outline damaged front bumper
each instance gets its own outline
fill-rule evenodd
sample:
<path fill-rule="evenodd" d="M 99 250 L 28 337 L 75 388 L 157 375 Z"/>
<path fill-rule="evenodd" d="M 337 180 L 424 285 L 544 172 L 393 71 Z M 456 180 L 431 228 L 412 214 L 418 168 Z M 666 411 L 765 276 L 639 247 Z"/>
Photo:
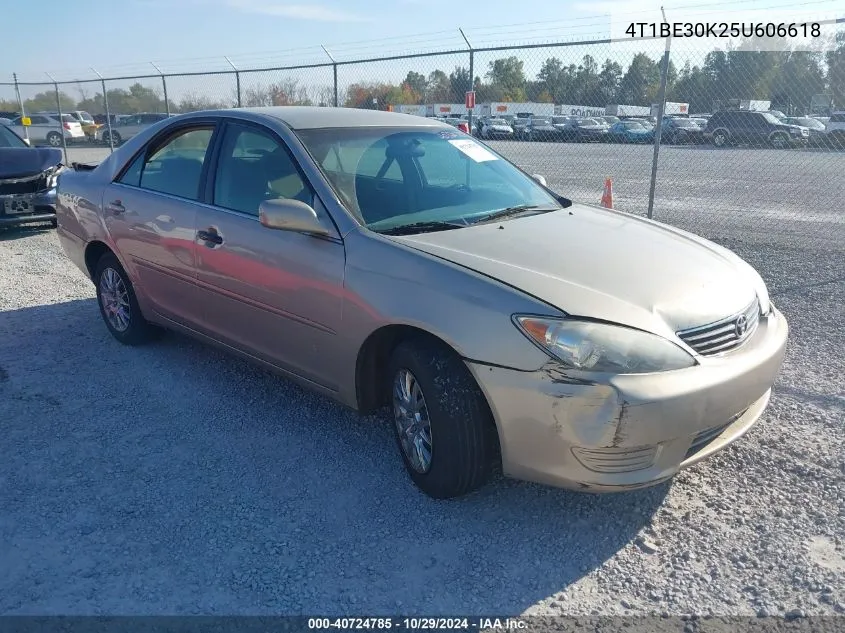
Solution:
<path fill-rule="evenodd" d="M 539 370 L 527 372 L 470 362 L 466 362 L 488 400 L 498 428 L 504 472 L 507 476 L 566 488 L 596 492 L 626 491 L 653 485 L 671 478 L 680 468 L 688 466 L 737 440 L 760 418 L 767 405 L 785 354 L 788 328 L 785 318 L 773 307 L 768 316 L 762 318 L 754 335 L 741 347 L 723 355 L 697 358 L 699 364 L 688 369 L 640 375 L 615 375 L 601 383 L 586 372 L 568 372 L 554 361 Z"/>
<path fill-rule="evenodd" d="M 56 218 L 56 206 L 57 196 L 56 187 L 33 193 L 0 195 L 0 227 L 37 222 L 54 222 Z"/>

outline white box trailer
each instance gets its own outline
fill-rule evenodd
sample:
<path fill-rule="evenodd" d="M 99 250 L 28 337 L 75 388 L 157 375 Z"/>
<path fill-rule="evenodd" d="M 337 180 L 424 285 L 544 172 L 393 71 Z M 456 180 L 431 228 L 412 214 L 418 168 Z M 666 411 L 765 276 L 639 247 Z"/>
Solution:
<path fill-rule="evenodd" d="M 673 102 L 666 102 L 664 106 L 664 116 L 689 116 L 689 103 Z M 652 104 L 651 109 L 650 116 L 657 118 L 659 110 L 659 104 Z"/>
<path fill-rule="evenodd" d="M 607 105 L 604 113 L 609 116 L 626 117 L 647 117 L 651 115 L 651 108 L 648 106 L 641 106 L 618 104 Z"/>
<path fill-rule="evenodd" d="M 515 102 L 493 102 L 480 104 L 473 113 L 483 117 L 522 116 L 552 116 L 556 107 L 551 103 L 523 102 L 519 103 Z"/>
<path fill-rule="evenodd" d="M 566 116 L 570 116 L 586 118 L 602 116 L 606 114 L 604 107 L 599 107 L 565 104 L 555 105 L 554 112 L 555 115 Z"/>
<path fill-rule="evenodd" d="M 400 104 L 393 106 L 393 111 L 395 112 L 425 117 L 426 115 L 426 105 L 412 105 Z"/>
<path fill-rule="evenodd" d="M 468 114 L 465 104 L 436 103 L 438 104 L 426 104 L 425 116 L 446 117 L 458 117 Z"/>

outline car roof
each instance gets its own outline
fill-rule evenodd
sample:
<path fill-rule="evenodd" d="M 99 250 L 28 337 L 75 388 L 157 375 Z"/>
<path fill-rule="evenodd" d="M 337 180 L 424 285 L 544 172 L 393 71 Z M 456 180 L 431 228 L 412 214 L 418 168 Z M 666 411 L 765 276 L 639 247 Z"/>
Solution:
<path fill-rule="evenodd" d="M 310 129 L 344 127 L 360 127 L 364 126 L 381 127 L 403 126 L 408 127 L 447 127 L 447 125 L 431 119 L 407 114 L 364 109 L 309 106 L 277 106 L 273 107 L 239 108 L 234 110 L 254 113 L 278 119 L 293 129 Z M 232 110 L 215 111 L 221 113 L 232 112 Z"/>

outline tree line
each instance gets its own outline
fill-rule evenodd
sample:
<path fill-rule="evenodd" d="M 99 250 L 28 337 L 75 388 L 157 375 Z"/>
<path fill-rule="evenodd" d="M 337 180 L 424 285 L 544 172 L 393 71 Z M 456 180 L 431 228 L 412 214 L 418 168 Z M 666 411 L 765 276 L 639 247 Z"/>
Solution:
<path fill-rule="evenodd" d="M 578 64 L 566 64 L 556 56 L 546 59 L 534 79 L 527 76 L 523 61 L 514 55 L 490 61 L 484 75 L 471 78 L 468 67 L 458 66 L 450 73 L 437 69 L 426 75 L 410 70 L 401 83 L 377 82 L 356 82 L 342 89 L 337 101 L 346 107 L 386 109 L 390 105 L 462 102 L 466 90 L 475 89 L 477 102 L 526 102 L 565 103 L 596 107 L 613 103 L 649 106 L 657 100 L 661 74 L 659 63 L 644 53 L 635 54 L 626 68 L 616 61 L 607 58 L 601 65 L 592 55 L 585 55 Z M 750 50 L 712 51 L 698 64 L 686 63 L 679 69 L 670 61 L 667 79 L 667 101 L 689 102 L 691 111 L 711 111 L 716 101 L 732 98 L 769 100 L 784 110 L 801 113 L 809 108 L 812 94 L 828 93 L 840 108 L 845 108 L 845 37 L 840 36 L 835 49 L 824 54 L 798 51 L 765 52 Z M 333 86 L 306 86 L 293 77 L 263 85 L 248 85 L 241 93 L 241 103 L 245 106 L 298 105 L 333 105 Z M 165 112 L 166 106 L 161 89 L 136 83 L 126 88 L 107 89 L 110 111 L 116 113 Z M 237 106 L 237 95 L 234 91 L 216 99 L 194 93 L 183 94 L 168 104 L 173 113 Z M 80 83 L 78 99 L 61 90 L 59 96 L 63 110 L 85 110 L 93 114 L 104 113 L 103 93 L 88 93 Z M 56 110 L 56 91 L 47 90 L 23 101 L 27 112 Z M 0 101 L 0 110 L 18 110 L 17 102 Z"/>

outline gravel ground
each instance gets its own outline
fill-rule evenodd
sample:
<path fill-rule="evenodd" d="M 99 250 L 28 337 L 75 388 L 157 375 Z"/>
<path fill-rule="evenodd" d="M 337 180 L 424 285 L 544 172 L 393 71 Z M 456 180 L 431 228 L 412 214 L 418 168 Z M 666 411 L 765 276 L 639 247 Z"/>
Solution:
<path fill-rule="evenodd" d="M 656 212 L 717 239 L 757 266 L 793 329 L 788 355 L 767 414 L 740 442 L 655 489 L 607 496 L 581 494 L 501 479 L 471 496 L 451 502 L 435 502 L 418 493 L 405 474 L 388 426 L 379 417 L 360 417 L 250 365 L 174 334 L 148 347 L 130 350 L 113 340 L 99 318 L 92 285 L 64 258 L 53 231 L 32 229 L 0 232 L 0 433 L 5 440 L 0 479 L 0 614 L 269 614 L 276 613 L 371 614 L 629 614 L 820 615 L 845 613 L 845 340 L 842 306 L 845 301 L 841 168 L 845 157 L 811 153 L 681 148 L 663 165 Z M 650 148 L 624 148 L 641 160 L 611 173 L 611 148 L 517 144 L 503 149 L 523 165 L 541 167 L 553 186 L 587 200 L 599 197 L 604 175 L 614 176 L 620 206 L 642 211 L 641 171 L 647 183 Z M 802 167 L 788 193 L 764 181 L 783 155 Z M 744 159 L 747 181 L 726 180 Z M 73 160 L 96 160 L 90 150 L 73 150 Z M 838 172 L 838 191 L 819 184 Z"/>

